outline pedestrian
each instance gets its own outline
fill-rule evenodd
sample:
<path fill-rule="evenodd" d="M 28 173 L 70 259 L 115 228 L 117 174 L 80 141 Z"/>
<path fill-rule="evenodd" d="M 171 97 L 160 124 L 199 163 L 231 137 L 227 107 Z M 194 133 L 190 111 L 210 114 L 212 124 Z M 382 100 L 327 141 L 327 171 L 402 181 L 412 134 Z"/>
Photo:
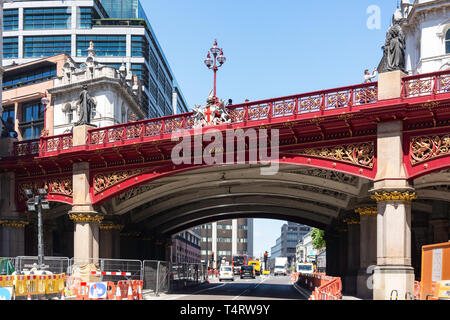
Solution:
<path fill-rule="evenodd" d="M 372 81 L 372 79 L 376 77 L 377 73 L 377 68 L 374 68 L 373 72 L 374 73 L 370 74 L 368 69 L 367 68 L 364 72 L 364 83 L 367 83 Z"/>

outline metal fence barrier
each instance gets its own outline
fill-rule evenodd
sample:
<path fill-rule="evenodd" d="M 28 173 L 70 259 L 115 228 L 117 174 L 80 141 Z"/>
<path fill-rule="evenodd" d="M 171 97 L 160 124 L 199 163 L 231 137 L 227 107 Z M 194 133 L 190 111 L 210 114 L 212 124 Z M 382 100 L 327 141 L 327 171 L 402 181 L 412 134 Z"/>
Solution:
<path fill-rule="evenodd" d="M 149 293 L 157 295 L 183 289 L 200 284 L 208 280 L 208 272 L 205 264 L 171 263 L 167 261 L 146 260 L 144 261 L 137 260 L 92 258 L 81 259 L 77 259 L 65 257 L 53 257 L 45 256 L 44 259 L 45 270 L 55 274 L 66 274 L 66 286 L 69 290 L 79 287 L 82 281 L 93 281 L 116 282 L 126 280 L 138 280 L 143 281 L 143 289 Z M 37 267 L 38 261 L 38 256 L 20 256 L 15 258 L 11 257 L 0 258 L 2 265 L 6 265 L 13 266 L 17 274 L 33 274 L 33 270 Z M 7 272 L 5 267 L 5 271 L 0 270 L 0 272 Z"/>
<path fill-rule="evenodd" d="M 202 283 L 208 279 L 207 269 L 204 264 L 172 263 L 164 261 L 145 260 L 143 264 L 143 273 L 144 289 L 147 290 L 156 295 L 163 293 L 167 293 L 170 291 L 176 291 Z"/>
<path fill-rule="evenodd" d="M 69 266 L 69 257 L 54 257 L 44 256 L 43 262 L 45 271 L 48 271 L 54 274 L 59 274 L 66 273 Z M 19 256 L 15 258 L 14 264 L 15 270 L 19 272 L 24 271 L 31 270 L 38 267 L 38 256 Z"/>

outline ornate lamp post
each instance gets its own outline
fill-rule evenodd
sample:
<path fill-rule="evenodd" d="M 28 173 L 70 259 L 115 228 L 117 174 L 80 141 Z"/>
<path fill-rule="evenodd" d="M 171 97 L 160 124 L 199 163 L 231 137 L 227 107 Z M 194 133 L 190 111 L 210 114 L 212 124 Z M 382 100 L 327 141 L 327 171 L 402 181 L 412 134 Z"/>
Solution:
<path fill-rule="evenodd" d="M 205 65 L 214 72 L 214 84 L 213 95 L 216 100 L 216 74 L 219 68 L 220 67 L 226 62 L 226 58 L 223 54 L 223 49 L 218 47 L 217 40 L 215 40 L 213 45 L 208 52 L 207 55 L 206 59 L 204 61 Z M 211 58 L 211 54 L 213 55 L 214 59 Z"/>
<path fill-rule="evenodd" d="M 32 190 L 28 189 L 24 190 L 28 199 L 27 204 L 28 211 L 33 212 L 37 210 L 38 214 L 38 270 L 44 269 L 44 256 L 43 233 L 42 209 L 46 210 L 50 210 L 50 205 L 47 199 L 46 200 L 47 192 L 45 188 L 39 188 L 38 191 L 38 195 L 35 195 Z"/>

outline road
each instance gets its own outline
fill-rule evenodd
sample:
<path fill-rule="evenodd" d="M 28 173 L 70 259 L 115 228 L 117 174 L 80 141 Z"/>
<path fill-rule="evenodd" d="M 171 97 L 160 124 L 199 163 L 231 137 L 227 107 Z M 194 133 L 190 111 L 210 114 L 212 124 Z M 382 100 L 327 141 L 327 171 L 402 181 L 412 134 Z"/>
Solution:
<path fill-rule="evenodd" d="M 198 288 L 193 288 L 187 291 L 164 295 L 157 298 L 159 300 L 232 300 L 236 301 L 249 300 L 307 300 L 307 297 L 297 291 L 291 283 L 289 277 L 279 276 L 275 277 L 271 276 L 266 277 L 256 277 L 256 279 L 241 279 L 236 276 L 234 281 L 226 281 L 220 282 L 216 279 L 212 280 L 210 284 L 204 285 Z"/>

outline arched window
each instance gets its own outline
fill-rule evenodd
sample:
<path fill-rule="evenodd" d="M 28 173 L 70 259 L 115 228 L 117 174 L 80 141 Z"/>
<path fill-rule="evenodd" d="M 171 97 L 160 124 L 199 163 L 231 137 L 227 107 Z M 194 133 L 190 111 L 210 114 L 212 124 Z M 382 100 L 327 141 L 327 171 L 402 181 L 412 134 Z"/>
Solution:
<path fill-rule="evenodd" d="M 445 41 L 446 45 L 446 54 L 450 54 L 450 28 L 449 28 L 446 33 Z"/>

